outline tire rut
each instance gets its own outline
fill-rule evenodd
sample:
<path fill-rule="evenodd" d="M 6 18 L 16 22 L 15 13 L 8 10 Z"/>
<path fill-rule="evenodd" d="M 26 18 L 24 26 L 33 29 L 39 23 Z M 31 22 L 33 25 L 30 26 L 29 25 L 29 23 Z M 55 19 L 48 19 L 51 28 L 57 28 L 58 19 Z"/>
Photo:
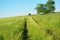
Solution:
<path fill-rule="evenodd" d="M 32 16 L 32 20 L 39 26 L 41 26 L 39 27 L 44 30 L 46 29 L 35 20 L 34 19 Z"/>

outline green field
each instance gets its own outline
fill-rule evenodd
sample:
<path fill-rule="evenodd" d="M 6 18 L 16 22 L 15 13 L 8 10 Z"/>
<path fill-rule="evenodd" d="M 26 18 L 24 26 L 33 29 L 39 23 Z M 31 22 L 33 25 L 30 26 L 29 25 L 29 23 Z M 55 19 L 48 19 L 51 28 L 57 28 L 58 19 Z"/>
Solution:
<path fill-rule="evenodd" d="M 29 38 L 28 40 L 60 40 L 60 13 L 50 13 L 52 14 L 48 14 L 38 15 L 39 14 L 32 15 L 28 16 L 30 15 L 26 16 L 22 16 L 14 17 L 3 18 L 0 18 L 0 40 L 22 40 L 22 35 L 23 29 L 25 25 L 24 26 L 25 20 L 26 18 L 27 23 L 26 21 L 27 25 L 26 23 L 27 27 Z"/>

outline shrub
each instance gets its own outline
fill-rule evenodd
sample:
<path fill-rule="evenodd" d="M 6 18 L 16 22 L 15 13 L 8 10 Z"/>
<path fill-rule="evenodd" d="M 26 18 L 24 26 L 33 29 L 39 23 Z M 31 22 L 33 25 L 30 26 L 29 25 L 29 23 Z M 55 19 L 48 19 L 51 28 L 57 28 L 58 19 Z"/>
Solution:
<path fill-rule="evenodd" d="M 30 15 L 31 15 L 31 13 L 27 14 Z"/>

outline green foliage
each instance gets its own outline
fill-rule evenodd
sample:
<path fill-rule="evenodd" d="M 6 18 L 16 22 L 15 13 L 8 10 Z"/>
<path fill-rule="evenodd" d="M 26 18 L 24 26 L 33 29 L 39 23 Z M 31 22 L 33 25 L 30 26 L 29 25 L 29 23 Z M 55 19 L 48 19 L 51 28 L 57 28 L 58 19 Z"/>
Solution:
<path fill-rule="evenodd" d="M 48 13 L 56 11 L 55 10 L 55 5 L 54 7 L 55 2 L 52 0 L 48 0 L 46 4 L 47 8 L 46 6 L 46 11 L 47 9 Z"/>
<path fill-rule="evenodd" d="M 45 11 L 45 5 L 43 4 L 37 4 L 39 5 L 35 8 L 37 11 L 37 13 L 40 13 Z"/>
<path fill-rule="evenodd" d="M 27 14 L 30 16 L 31 14 L 32 13 Z"/>
<path fill-rule="evenodd" d="M 52 0 L 48 0 L 46 4 L 38 4 L 36 8 L 35 8 L 37 12 L 38 14 L 39 12 L 39 14 L 43 12 L 44 13 L 51 13 L 55 11 L 55 4 L 54 6 L 55 2 Z"/>

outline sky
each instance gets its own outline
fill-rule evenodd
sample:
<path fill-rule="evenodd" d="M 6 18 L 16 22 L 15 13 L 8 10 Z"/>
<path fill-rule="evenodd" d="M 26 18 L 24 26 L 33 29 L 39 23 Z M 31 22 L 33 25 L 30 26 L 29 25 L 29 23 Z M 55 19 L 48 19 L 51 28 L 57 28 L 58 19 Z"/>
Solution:
<path fill-rule="evenodd" d="M 6 17 L 17 16 L 28 15 L 28 13 L 35 14 L 36 14 L 36 10 L 34 9 L 37 5 L 39 3 L 46 3 L 48 1 L 46 0 L 0 0 L 0 19 L 2 17 Z M 55 5 L 56 9 L 55 11 L 59 11 L 60 13 L 60 0 L 53 0 L 55 1 Z"/>

